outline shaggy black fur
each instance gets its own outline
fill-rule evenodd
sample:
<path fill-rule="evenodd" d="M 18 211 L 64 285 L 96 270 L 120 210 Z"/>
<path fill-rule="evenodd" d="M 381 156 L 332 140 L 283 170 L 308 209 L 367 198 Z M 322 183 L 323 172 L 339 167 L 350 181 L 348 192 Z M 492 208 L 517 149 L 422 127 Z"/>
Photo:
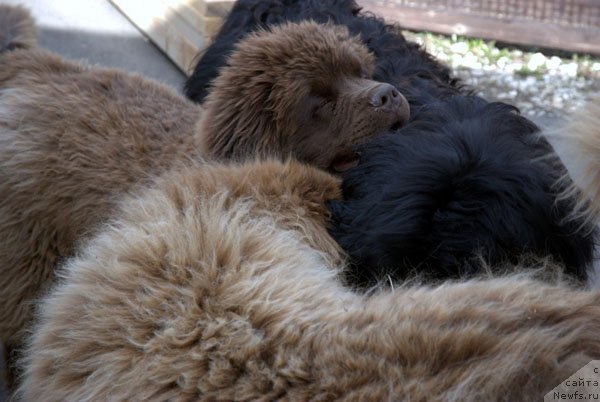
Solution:
<path fill-rule="evenodd" d="M 457 81 L 452 79 L 447 68 L 436 61 L 416 44 L 406 41 L 397 26 L 387 24 L 381 19 L 371 14 L 362 13 L 354 0 L 238 0 L 213 43 L 206 51 L 196 66 L 193 74 L 186 83 L 185 92 L 190 99 L 200 103 L 204 100 L 210 88 L 210 83 L 217 75 L 236 43 L 248 33 L 260 28 L 264 29 L 287 21 L 294 22 L 313 20 L 324 23 L 329 22 L 347 26 L 352 34 L 359 35 L 376 57 L 376 67 L 373 78 L 378 81 L 395 85 L 411 104 L 411 113 L 416 113 L 421 105 L 456 94 L 460 90 Z"/>
<path fill-rule="evenodd" d="M 550 255 L 567 266 L 567 271 L 580 279 L 586 279 L 586 267 L 591 264 L 594 235 L 576 232 L 581 223 L 565 220 L 571 204 L 557 200 L 556 180 L 566 172 L 548 142 L 538 134 L 537 126 L 519 114 L 514 107 L 500 103 L 489 103 L 478 97 L 457 96 L 449 101 L 434 103 L 423 108 L 413 121 L 393 135 L 381 137 L 363 147 L 360 165 L 346 173 L 344 179 L 344 202 L 330 202 L 335 224 L 330 233 L 349 252 L 355 263 L 351 273 L 351 282 L 358 285 L 368 285 L 388 274 L 399 279 L 415 271 L 436 279 L 473 275 L 482 266 L 475 254 L 480 253 L 485 261 L 495 264 L 507 261 L 514 262 L 525 253 L 542 256 Z"/>

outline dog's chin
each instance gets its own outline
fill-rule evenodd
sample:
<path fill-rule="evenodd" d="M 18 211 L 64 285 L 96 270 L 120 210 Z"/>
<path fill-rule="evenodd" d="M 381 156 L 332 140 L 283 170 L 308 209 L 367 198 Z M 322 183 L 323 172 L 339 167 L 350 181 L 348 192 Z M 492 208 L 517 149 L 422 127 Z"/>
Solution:
<path fill-rule="evenodd" d="M 398 120 L 400 121 L 397 121 L 390 126 L 388 130 L 390 133 L 394 133 L 405 125 L 406 122 L 402 120 Z"/>
<path fill-rule="evenodd" d="M 393 132 L 395 132 L 407 124 L 410 118 L 410 112 L 405 110 L 401 110 L 403 111 L 398 112 L 394 117 L 389 123 L 388 127 L 388 131 Z"/>
<path fill-rule="evenodd" d="M 336 173 L 343 173 L 357 166 L 360 162 L 360 153 L 347 149 L 338 153 L 329 167 L 329 171 Z M 375 135 L 376 137 L 387 134 L 394 134 L 407 123 L 407 116 L 396 116 L 396 118 L 392 119 L 388 127 Z"/>
<path fill-rule="evenodd" d="M 349 151 L 342 153 L 338 154 L 330 166 L 330 171 L 337 173 L 343 173 L 354 167 L 358 165 L 360 161 L 360 156 L 357 152 L 353 151 Z"/>

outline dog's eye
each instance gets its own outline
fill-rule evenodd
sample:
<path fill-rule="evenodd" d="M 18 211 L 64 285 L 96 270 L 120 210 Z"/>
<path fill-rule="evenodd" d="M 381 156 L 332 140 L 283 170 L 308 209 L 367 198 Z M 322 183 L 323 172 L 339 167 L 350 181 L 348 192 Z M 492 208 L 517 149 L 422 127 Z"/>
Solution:
<path fill-rule="evenodd" d="M 333 112 L 334 103 L 325 99 L 321 99 L 319 103 L 313 106 L 312 114 L 312 118 L 325 119 L 329 118 Z"/>
<path fill-rule="evenodd" d="M 327 99 L 331 99 L 335 98 L 336 94 L 336 93 L 333 87 L 328 85 L 329 86 L 321 86 L 317 88 L 314 88 L 311 92 L 311 97 L 316 98 Z"/>
<path fill-rule="evenodd" d="M 306 98 L 304 104 L 305 116 L 311 119 L 327 119 L 331 114 L 333 110 L 334 103 L 331 99 L 321 96 L 311 95 Z"/>

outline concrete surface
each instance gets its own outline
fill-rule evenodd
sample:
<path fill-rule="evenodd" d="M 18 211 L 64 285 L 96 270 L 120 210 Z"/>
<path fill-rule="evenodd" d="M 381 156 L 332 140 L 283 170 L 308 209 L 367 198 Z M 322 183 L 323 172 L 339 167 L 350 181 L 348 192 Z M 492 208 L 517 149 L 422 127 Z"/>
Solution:
<path fill-rule="evenodd" d="M 106 0 L 0 0 L 4 4 L 19 4 L 27 6 L 35 17 L 39 27 L 39 46 L 73 59 L 84 59 L 93 64 L 122 68 L 128 71 L 138 72 L 179 89 L 183 86 L 185 76 L 166 56 L 147 39 L 114 7 Z"/>
<path fill-rule="evenodd" d="M 0 0 L 0 4 L 15 4 L 24 5 L 29 8 L 36 19 L 39 29 L 38 36 L 39 46 L 72 59 L 84 59 L 93 64 L 120 68 L 133 72 L 137 72 L 169 85 L 181 91 L 185 80 L 184 74 L 157 48 L 147 39 L 115 8 L 106 0 Z M 0 402 L 8 400 L 4 380 L 3 357 L 0 361 Z M 4 351 L 0 343 L 0 359 Z"/>

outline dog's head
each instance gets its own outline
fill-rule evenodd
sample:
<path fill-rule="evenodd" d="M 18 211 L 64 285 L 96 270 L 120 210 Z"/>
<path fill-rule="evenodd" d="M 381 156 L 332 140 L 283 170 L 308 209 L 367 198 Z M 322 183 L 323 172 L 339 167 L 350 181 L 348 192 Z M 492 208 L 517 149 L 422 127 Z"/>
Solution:
<path fill-rule="evenodd" d="M 394 86 L 370 80 L 373 70 L 373 57 L 358 38 L 350 36 L 346 27 L 310 22 L 286 24 L 250 35 L 240 42 L 215 81 L 205 104 L 206 112 L 201 128 L 207 149 L 213 157 L 239 159 L 255 155 L 285 157 L 289 155 L 322 168 L 342 171 L 355 164 L 357 159 L 351 147 L 383 131 L 403 125 L 409 118 L 409 106 L 405 99 Z"/>
<path fill-rule="evenodd" d="M 185 93 L 187 97 L 198 103 L 203 103 L 209 92 L 210 84 L 218 75 L 221 68 L 226 65 L 226 60 L 233 50 L 236 44 L 248 34 L 262 28 L 273 26 L 288 22 L 298 22 L 310 20 L 320 23 L 331 23 L 352 27 L 361 26 L 362 18 L 358 16 L 360 8 L 354 0 L 330 0 L 308 1 L 286 0 L 236 0 L 233 5 L 218 33 L 212 40 L 210 46 L 204 50 L 185 86 Z M 353 32 L 360 32 L 362 28 L 358 27 Z M 386 26 L 382 20 L 379 25 Z M 374 16 L 369 18 L 375 20 Z"/>
<path fill-rule="evenodd" d="M 413 121 L 394 136 L 382 137 L 363 147 L 360 165 L 344 174 L 344 202 L 330 203 L 335 226 L 330 233 L 355 260 L 354 279 L 362 284 L 379 279 L 386 273 L 402 277 L 414 271 L 436 278 L 454 277 L 472 274 L 481 268 L 480 256 L 491 265 L 509 261 L 518 261 L 525 253 L 543 256 L 550 255 L 567 266 L 569 271 L 579 278 L 586 278 L 585 268 L 591 262 L 593 245 L 592 235 L 578 232 L 579 223 L 565 219 L 570 209 L 570 201 L 557 199 L 556 181 L 565 171 L 547 141 L 538 134 L 535 125 L 517 113 L 515 108 L 501 103 L 488 103 L 479 98 L 458 96 L 449 101 L 425 107 Z"/>

